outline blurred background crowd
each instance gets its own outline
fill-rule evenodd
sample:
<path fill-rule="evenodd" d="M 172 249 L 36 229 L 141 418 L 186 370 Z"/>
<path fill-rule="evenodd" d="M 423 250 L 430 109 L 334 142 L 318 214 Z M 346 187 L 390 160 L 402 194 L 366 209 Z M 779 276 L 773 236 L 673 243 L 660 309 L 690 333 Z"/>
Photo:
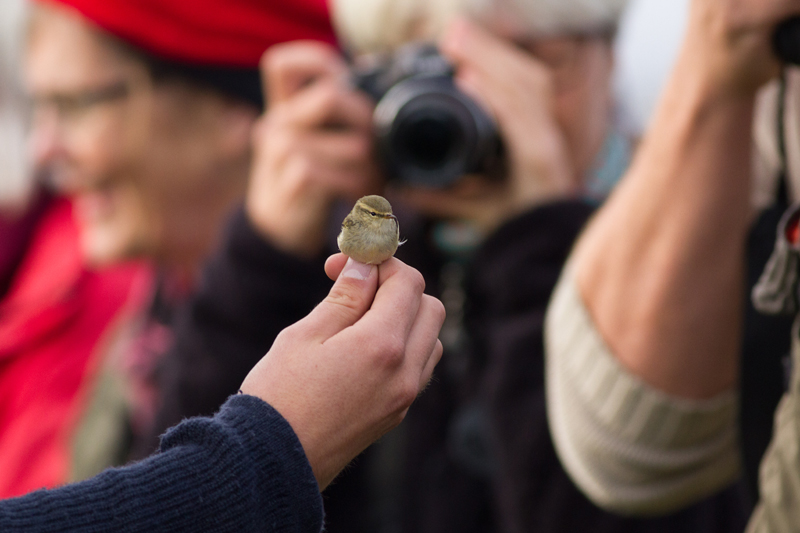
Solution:
<path fill-rule="evenodd" d="M 641 513 L 638 496 L 610 498 L 593 484 L 600 473 L 563 450 L 561 443 L 580 429 L 562 427 L 557 448 L 547 416 L 578 391 L 546 388 L 544 329 L 577 330 L 562 310 L 545 326 L 548 304 L 580 232 L 628 169 L 653 114 L 685 33 L 690 0 L 114 0 L 4 0 L 0 6 L 0 499 L 76 481 L 153 454 L 163 431 L 187 417 L 214 414 L 283 329 L 308 314 L 331 288 L 322 266 L 333 250 L 341 221 L 358 196 L 383 193 L 393 204 L 405 243 L 396 255 L 424 275 L 428 292 L 443 300 L 448 314 L 440 337 L 446 351 L 433 380 L 400 427 L 363 453 L 323 494 L 329 532 L 740 532 L 759 498 L 756 471 L 772 434 L 772 413 L 786 387 L 791 317 L 761 318 L 748 309 L 742 351 L 768 350 L 774 361 L 756 366 L 739 395 L 715 396 L 696 410 L 714 412 L 708 426 L 720 425 L 718 444 L 690 450 L 682 468 L 713 473 L 652 490 L 668 503 Z M 778 218 L 797 190 L 792 177 L 800 152 L 782 157 L 800 134 L 794 121 L 776 138 L 774 116 L 794 109 L 792 73 L 762 90 L 756 114 L 753 207 L 767 214 L 752 225 L 766 244 L 751 253 L 753 285 L 772 249 Z M 430 128 L 407 135 L 398 125 L 405 81 L 417 70 L 430 78 L 430 67 L 444 85 L 434 91 L 456 91 L 489 130 L 472 130 L 437 110 L 419 120 Z M 600 372 L 584 355 L 554 382 L 583 380 L 568 372 Z M 620 389 L 594 379 L 605 400 Z M 420 111 L 405 109 L 410 125 Z"/>

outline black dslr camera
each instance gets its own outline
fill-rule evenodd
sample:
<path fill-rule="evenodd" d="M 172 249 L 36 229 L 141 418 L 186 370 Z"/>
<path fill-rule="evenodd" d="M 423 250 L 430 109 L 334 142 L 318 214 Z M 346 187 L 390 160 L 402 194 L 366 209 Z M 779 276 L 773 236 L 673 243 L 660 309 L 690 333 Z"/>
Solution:
<path fill-rule="evenodd" d="M 780 58 L 788 63 L 796 65 L 800 65 L 800 15 L 786 20 L 778 26 L 773 37 L 773 43 L 775 51 Z"/>
<path fill-rule="evenodd" d="M 482 107 L 456 87 L 453 77 L 453 66 L 430 44 L 410 44 L 387 56 L 370 56 L 365 64 L 357 64 L 354 70 L 354 84 L 377 102 L 373 118 L 378 156 L 390 180 L 407 185 L 435 188 L 446 188 L 464 174 L 477 173 L 500 177 L 503 168 L 502 143 L 494 120 Z"/>

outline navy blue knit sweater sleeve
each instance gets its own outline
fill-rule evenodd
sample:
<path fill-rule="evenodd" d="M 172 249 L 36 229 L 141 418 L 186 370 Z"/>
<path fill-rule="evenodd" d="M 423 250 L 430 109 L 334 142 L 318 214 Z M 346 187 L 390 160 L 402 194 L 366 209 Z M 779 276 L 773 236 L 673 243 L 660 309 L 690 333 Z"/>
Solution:
<path fill-rule="evenodd" d="M 321 530 L 323 517 L 321 497 L 313 473 L 296 436 L 287 422 L 268 404 L 253 396 L 239 395 L 230 398 L 215 417 L 188 419 L 169 431 L 162 440 L 160 452 L 143 461 L 126 467 L 108 470 L 89 480 L 57 489 L 38 491 L 19 498 L 0 501 L 0 530 L 4 533 L 29 532 L 188 532 L 257 532 L 316 533 Z"/>

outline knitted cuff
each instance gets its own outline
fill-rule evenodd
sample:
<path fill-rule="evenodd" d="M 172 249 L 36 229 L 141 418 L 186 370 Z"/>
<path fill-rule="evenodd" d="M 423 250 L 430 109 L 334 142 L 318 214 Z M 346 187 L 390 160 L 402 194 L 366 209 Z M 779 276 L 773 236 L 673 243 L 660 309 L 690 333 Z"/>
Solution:
<path fill-rule="evenodd" d="M 322 527 L 323 507 L 318 485 L 301 445 L 290 425 L 278 412 L 265 402 L 253 396 L 238 394 L 229 398 L 220 411 L 213 419 L 196 418 L 186 421 L 164 435 L 161 446 L 162 451 L 181 444 L 224 439 L 223 445 L 230 446 L 232 442 L 242 449 L 232 467 L 238 469 L 242 485 L 252 481 L 250 492 L 254 511 L 262 514 L 259 523 L 272 525 L 270 531 L 303 532 L 320 531 Z"/>
<path fill-rule="evenodd" d="M 596 329 L 579 294 L 573 270 L 569 265 L 564 271 L 549 308 L 545 327 L 548 416 L 555 444 L 565 468 L 579 486 L 598 504 L 618 512 L 636 514 L 659 514 L 674 510 L 709 495 L 733 481 L 739 473 L 740 465 L 737 431 L 738 396 L 732 391 L 706 401 L 693 401 L 670 396 L 655 389 L 627 371 L 611 353 Z"/>

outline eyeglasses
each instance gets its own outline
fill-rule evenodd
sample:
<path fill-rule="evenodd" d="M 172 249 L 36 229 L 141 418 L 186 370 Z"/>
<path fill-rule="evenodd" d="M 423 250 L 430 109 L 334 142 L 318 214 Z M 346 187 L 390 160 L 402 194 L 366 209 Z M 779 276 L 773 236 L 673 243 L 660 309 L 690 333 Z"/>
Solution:
<path fill-rule="evenodd" d="M 604 42 L 610 45 L 612 33 L 599 33 L 581 34 L 544 39 L 518 42 L 518 46 L 534 56 L 551 70 L 557 88 L 567 89 L 581 76 L 581 72 L 585 69 L 587 56 L 584 52 L 590 43 Z"/>
<path fill-rule="evenodd" d="M 31 100 L 34 113 L 47 109 L 53 109 L 61 120 L 73 122 L 85 115 L 95 108 L 127 99 L 131 93 L 131 83 L 122 80 L 103 86 L 70 92 L 54 93 L 47 95 L 33 96 Z"/>

